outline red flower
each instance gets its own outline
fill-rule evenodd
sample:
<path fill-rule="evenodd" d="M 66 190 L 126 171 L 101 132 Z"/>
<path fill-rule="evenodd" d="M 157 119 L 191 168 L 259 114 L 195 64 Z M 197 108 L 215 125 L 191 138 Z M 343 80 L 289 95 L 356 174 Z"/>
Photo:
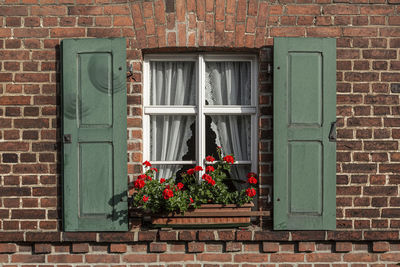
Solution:
<path fill-rule="evenodd" d="M 138 179 L 146 179 L 147 177 L 147 175 L 143 174 L 142 174 L 138 176 Z"/>
<path fill-rule="evenodd" d="M 247 174 L 247 178 L 254 177 L 258 176 L 255 174 L 257 173 L 251 172 L 250 172 Z"/>
<path fill-rule="evenodd" d="M 177 184 L 177 187 L 181 190 L 184 186 L 184 184 L 180 182 Z"/>
<path fill-rule="evenodd" d="M 234 159 L 233 156 L 229 155 L 226 156 L 222 159 L 227 162 L 228 163 L 234 164 L 232 163 L 234 163 Z"/>
<path fill-rule="evenodd" d="M 254 188 L 249 188 L 245 190 L 247 191 L 246 192 L 247 196 L 252 197 L 254 197 L 256 194 L 256 192 Z"/>
<path fill-rule="evenodd" d="M 143 198 L 143 202 L 147 202 L 149 198 L 150 197 L 148 197 L 144 195 Z"/>
<path fill-rule="evenodd" d="M 138 189 L 140 189 L 144 187 L 145 186 L 145 182 L 143 180 L 139 179 L 137 179 L 134 183 L 134 187 Z"/>
<path fill-rule="evenodd" d="M 156 168 L 151 168 L 150 170 L 157 172 L 158 172 L 158 169 Z"/>
<path fill-rule="evenodd" d="M 152 179 L 152 177 L 151 176 L 147 176 L 147 179 L 151 181 Z"/>
<path fill-rule="evenodd" d="M 254 177 L 252 176 L 248 178 L 247 182 L 250 184 L 257 184 L 257 179 Z"/>
<path fill-rule="evenodd" d="M 147 167 L 151 167 L 152 166 L 150 162 L 149 161 L 145 161 L 144 163 L 143 161 L 143 165 L 145 165 Z"/>
<path fill-rule="evenodd" d="M 193 203 L 194 202 L 192 198 L 190 196 L 190 203 Z"/>
<path fill-rule="evenodd" d="M 213 162 L 215 161 L 215 158 L 211 156 L 207 156 L 206 159 L 206 161 Z"/>
<path fill-rule="evenodd" d="M 205 173 L 202 177 L 202 179 L 203 179 L 213 186 L 215 185 L 215 182 L 210 175 L 206 174 Z"/>
<path fill-rule="evenodd" d="M 165 181 L 164 177 L 163 179 L 162 177 L 160 180 L 160 183 L 164 183 Z"/>
<path fill-rule="evenodd" d="M 201 171 L 204 169 L 200 166 L 195 166 L 194 171 Z"/>
<path fill-rule="evenodd" d="M 169 189 L 165 189 L 163 192 L 163 196 L 165 200 L 166 198 L 166 200 L 172 197 L 173 197 L 173 191 Z"/>
<path fill-rule="evenodd" d="M 206 168 L 206 172 L 211 172 L 215 171 L 214 167 L 212 166 L 207 166 Z"/>
<path fill-rule="evenodd" d="M 192 175 L 194 174 L 195 170 L 193 169 L 188 169 L 187 172 L 187 174 Z"/>
<path fill-rule="evenodd" d="M 213 178 L 211 176 L 207 174 L 203 174 L 202 179 L 207 181 L 211 179 Z"/>

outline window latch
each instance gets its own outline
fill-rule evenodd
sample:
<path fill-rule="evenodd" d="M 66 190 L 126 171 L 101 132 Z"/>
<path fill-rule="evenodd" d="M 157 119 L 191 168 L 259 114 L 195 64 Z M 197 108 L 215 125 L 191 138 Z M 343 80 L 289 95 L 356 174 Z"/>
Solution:
<path fill-rule="evenodd" d="M 131 63 L 127 69 L 127 78 L 131 78 L 132 79 L 136 82 L 135 78 L 133 76 L 133 66 Z"/>
<path fill-rule="evenodd" d="M 332 121 L 331 126 L 328 138 L 330 142 L 336 142 L 337 138 L 336 133 L 336 122 L 337 121 L 333 122 Z"/>

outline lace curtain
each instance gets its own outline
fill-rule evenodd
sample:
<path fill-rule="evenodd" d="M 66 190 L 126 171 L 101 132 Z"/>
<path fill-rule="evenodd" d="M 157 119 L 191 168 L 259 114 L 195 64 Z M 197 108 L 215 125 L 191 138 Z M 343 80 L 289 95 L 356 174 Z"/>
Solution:
<path fill-rule="evenodd" d="M 151 74 L 151 105 L 195 105 L 195 83 L 196 79 L 194 62 L 158 62 L 154 61 L 150 62 Z M 180 161 L 188 150 L 187 141 L 193 136 L 189 126 L 195 122 L 195 116 L 173 115 L 166 115 L 156 116 L 151 116 L 150 123 L 151 131 L 150 135 L 151 141 L 151 154 L 150 158 L 154 161 Z M 159 172 L 158 177 L 168 178 L 174 175 L 180 167 L 176 165 L 161 165 Z"/>
<path fill-rule="evenodd" d="M 249 62 L 206 62 L 206 100 L 208 105 L 250 105 L 251 101 L 251 67 Z M 222 146 L 224 154 L 234 154 L 237 160 L 250 160 L 251 146 L 251 116 L 223 115 L 212 115 L 211 129 L 216 133 L 216 142 L 218 146 Z M 232 168 L 232 174 L 234 179 L 242 180 L 246 180 L 246 175 L 249 168 L 239 167 Z M 235 185 L 240 188 L 240 184 Z"/>

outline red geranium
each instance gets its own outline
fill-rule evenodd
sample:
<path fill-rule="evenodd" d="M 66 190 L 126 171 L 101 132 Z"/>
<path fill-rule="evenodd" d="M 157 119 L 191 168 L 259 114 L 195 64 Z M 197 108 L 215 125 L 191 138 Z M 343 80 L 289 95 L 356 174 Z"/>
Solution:
<path fill-rule="evenodd" d="M 147 175 L 146 174 L 142 174 L 138 176 L 138 179 L 146 179 L 147 177 Z"/>
<path fill-rule="evenodd" d="M 246 194 L 250 197 L 254 197 L 256 194 L 256 192 L 254 188 L 250 188 L 246 189 Z"/>
<path fill-rule="evenodd" d="M 149 161 L 145 161 L 144 163 L 143 161 L 143 165 L 145 165 L 147 167 L 151 167 L 152 166 L 150 162 Z"/>
<path fill-rule="evenodd" d="M 150 170 L 157 172 L 158 172 L 158 169 L 156 168 L 151 168 Z"/>
<path fill-rule="evenodd" d="M 256 177 L 256 174 L 254 172 L 250 172 L 247 174 L 247 178 L 254 177 Z"/>
<path fill-rule="evenodd" d="M 195 170 L 193 169 L 188 169 L 187 172 L 187 174 L 192 175 L 194 174 Z"/>
<path fill-rule="evenodd" d="M 212 166 L 207 166 L 206 168 L 206 172 L 211 172 L 215 171 L 214 167 Z"/>
<path fill-rule="evenodd" d="M 195 166 L 194 170 L 197 171 L 201 171 L 204 169 L 200 166 Z"/>
<path fill-rule="evenodd" d="M 233 156 L 229 155 L 226 156 L 222 159 L 227 162 L 228 163 L 234 164 L 232 163 L 234 163 L 234 159 Z"/>
<path fill-rule="evenodd" d="M 251 184 L 257 184 L 257 179 L 254 177 L 252 176 L 248 178 L 247 182 Z"/>
<path fill-rule="evenodd" d="M 208 181 L 209 179 L 213 179 L 212 178 L 211 176 L 207 174 L 203 174 L 202 179 Z"/>
<path fill-rule="evenodd" d="M 190 196 L 190 203 L 193 203 L 194 202 L 192 198 Z"/>
<path fill-rule="evenodd" d="M 213 186 L 215 185 L 215 182 L 210 175 L 206 174 L 205 173 L 202 177 L 202 179 L 203 179 Z"/>
<path fill-rule="evenodd" d="M 173 197 L 173 191 L 169 189 L 166 188 L 163 192 L 163 196 L 165 200 L 166 198 L 166 200 L 172 197 Z"/>
<path fill-rule="evenodd" d="M 148 197 L 144 195 L 143 198 L 143 202 L 147 202 L 149 198 L 150 197 Z"/>
<path fill-rule="evenodd" d="M 135 188 L 140 189 L 144 187 L 145 186 L 145 182 L 143 180 L 139 179 L 137 179 L 134 183 Z"/>
<path fill-rule="evenodd" d="M 206 159 L 206 161 L 213 162 L 215 161 L 215 158 L 212 156 L 207 156 Z"/>
<path fill-rule="evenodd" d="M 164 183 L 165 181 L 164 177 L 163 179 L 162 177 L 160 180 L 160 183 Z"/>
<path fill-rule="evenodd" d="M 180 191 L 184 186 L 184 184 L 180 182 L 177 184 L 177 186 L 179 189 Z"/>

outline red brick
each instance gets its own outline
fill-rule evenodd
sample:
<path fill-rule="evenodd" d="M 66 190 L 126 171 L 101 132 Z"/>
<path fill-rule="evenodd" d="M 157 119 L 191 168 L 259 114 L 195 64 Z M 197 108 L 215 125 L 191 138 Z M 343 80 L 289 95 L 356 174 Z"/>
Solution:
<path fill-rule="evenodd" d="M 302 252 L 311 252 L 315 251 L 315 243 L 313 242 L 299 242 L 298 247 L 299 251 Z"/>
<path fill-rule="evenodd" d="M 31 15 L 44 16 L 60 16 L 65 15 L 67 14 L 67 10 L 66 6 L 62 6 L 62 5 L 59 6 L 55 5 L 57 6 L 51 5 L 53 6 L 32 6 L 31 9 Z"/>
<path fill-rule="evenodd" d="M 11 255 L 11 262 L 14 263 L 44 263 L 45 261 L 45 255 L 29 255 L 21 254 Z"/>
<path fill-rule="evenodd" d="M 297 254 L 291 253 L 280 253 L 276 254 L 271 254 L 270 259 L 271 262 L 304 262 L 304 254 L 302 253 L 295 253 Z M 262 255 L 258 254 L 258 256 L 264 257 L 266 256 Z M 261 261 L 267 261 L 267 259 L 263 260 Z M 245 256 L 247 255 L 242 255 Z"/>
<path fill-rule="evenodd" d="M 73 243 L 71 247 L 71 252 L 74 253 L 85 253 L 89 252 L 89 244 L 87 243 Z"/>
<path fill-rule="evenodd" d="M 16 248 L 17 248 L 16 244 L 12 243 L 0 243 L 0 253 L 10 253 L 8 254 L 14 253 L 16 252 Z"/>
<path fill-rule="evenodd" d="M 307 261 L 312 262 L 336 262 L 341 261 L 341 255 L 338 253 L 312 253 L 314 254 L 310 254 L 306 255 L 306 257 Z"/>
<path fill-rule="evenodd" d="M 125 253 L 127 250 L 127 246 L 124 244 L 110 244 L 110 253 Z"/>
<path fill-rule="evenodd" d="M 50 78 L 48 74 L 42 73 L 17 73 L 15 76 L 15 81 L 18 82 L 24 82 L 35 83 L 44 82 L 48 82 L 50 81 L 49 77 Z"/>
<path fill-rule="evenodd" d="M 366 253 L 355 253 L 353 254 L 346 254 L 343 256 L 343 260 L 347 262 L 373 262 L 377 261 L 377 257 L 378 258 L 376 254 Z"/>
<path fill-rule="evenodd" d="M 278 28 L 272 28 L 270 29 L 270 33 L 271 37 L 300 37 L 305 36 L 305 29 L 302 27 L 280 27 Z"/>
<path fill-rule="evenodd" d="M 35 244 L 34 245 L 34 252 L 37 254 L 46 254 L 51 253 L 52 249 L 52 248 L 51 244 L 37 243 Z"/>
<path fill-rule="evenodd" d="M 102 7 L 100 6 L 69 6 L 68 9 L 68 15 L 101 15 L 103 14 Z"/>
<path fill-rule="evenodd" d="M 47 261 L 50 263 L 79 263 L 83 262 L 83 257 L 82 255 L 64 254 L 61 254 L 57 255 L 48 255 L 47 257 Z M 106 255 L 101 255 L 104 256 L 108 256 Z"/>
<path fill-rule="evenodd" d="M 149 246 L 149 251 L 152 252 L 158 253 L 165 252 L 167 249 L 167 243 L 163 243 L 151 242 Z"/>
<path fill-rule="evenodd" d="M 352 248 L 353 246 L 351 242 L 336 242 L 335 247 L 335 251 L 338 252 L 348 252 L 352 251 Z"/>
<path fill-rule="evenodd" d="M 375 28 L 370 28 L 352 27 L 350 28 L 344 28 L 343 31 L 343 36 L 358 37 L 372 37 L 377 36 L 378 32 L 379 31 Z"/>
<path fill-rule="evenodd" d="M 33 37 L 40 38 L 44 38 L 49 36 L 49 30 L 47 29 L 38 28 L 32 29 L 27 28 L 25 29 L 14 29 L 13 34 L 14 32 L 14 37 L 22 37 L 35 38 Z"/>
<path fill-rule="evenodd" d="M 198 254 L 196 258 L 198 262 L 199 261 L 216 262 L 231 262 L 232 260 L 232 255 L 227 253 L 227 254 L 209 253 L 201 253 L 203 254 Z M 235 258 L 234 260 L 237 262 L 239 261 Z M 192 256 L 191 254 L 190 256 Z"/>
<path fill-rule="evenodd" d="M 119 263 L 120 261 L 120 256 L 118 255 L 109 255 L 105 254 L 107 255 L 85 255 L 85 259 L 87 263 Z M 79 256 L 77 255 L 76 255 L 74 256 Z"/>
<path fill-rule="evenodd" d="M 14 6 L 2 6 L 0 9 L 0 15 L 3 16 L 27 16 L 28 14 L 28 7 L 26 6 L 12 5 Z"/>
<path fill-rule="evenodd" d="M 199 253 L 204 252 L 205 243 L 203 242 L 189 242 L 188 245 L 188 252 L 193 253 Z"/>
<path fill-rule="evenodd" d="M 308 28 L 306 29 L 307 33 L 307 36 L 312 37 L 339 37 L 341 34 L 341 29 L 337 27 L 318 27 L 313 28 Z"/>
<path fill-rule="evenodd" d="M 279 243 L 275 242 L 263 242 L 263 249 L 262 247 L 263 252 L 269 253 L 278 252 L 279 250 Z"/>

